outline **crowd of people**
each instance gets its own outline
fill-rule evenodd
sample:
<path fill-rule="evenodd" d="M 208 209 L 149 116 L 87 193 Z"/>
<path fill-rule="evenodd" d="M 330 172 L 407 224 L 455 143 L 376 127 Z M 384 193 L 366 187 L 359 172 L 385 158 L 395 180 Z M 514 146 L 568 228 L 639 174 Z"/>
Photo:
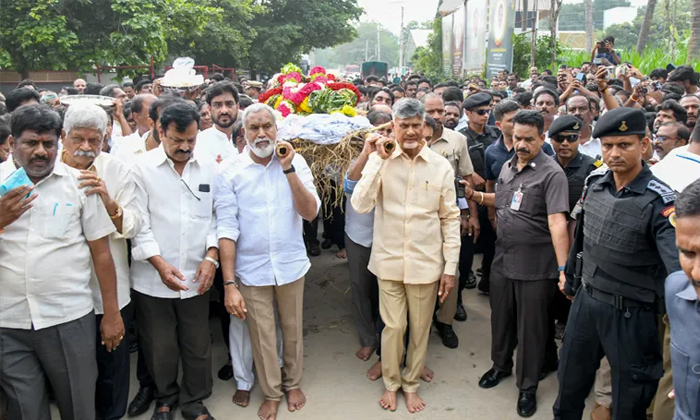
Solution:
<path fill-rule="evenodd" d="M 26 79 L 0 102 L 0 210 L 0 411 L 10 420 L 50 419 L 49 400 L 54 400 L 63 419 L 117 419 L 145 414 L 155 404 L 152 420 L 172 420 L 178 408 L 186 420 L 214 419 L 204 404 L 213 388 L 209 316 L 219 317 L 230 360 L 216 374 L 222 381 L 236 380 L 233 403 L 246 408 L 256 380 L 265 398 L 256 415 L 263 420 L 276 420 L 283 399 L 291 412 L 302 410 L 307 402 L 302 389 L 304 284 L 312 259 L 333 246 L 347 263 L 361 360 L 379 358 L 366 373 L 370 380 L 383 379 L 385 390 L 379 401 L 382 408 L 396 411 L 400 392 L 410 413 L 421 412 L 427 404 L 418 394 L 420 382 L 433 380 L 427 340 L 433 325 L 448 349 L 460 346 L 452 323 L 468 320 L 462 296 L 470 288 L 490 297 L 492 367 L 480 377 L 479 386 L 489 390 L 516 371 L 517 415 L 530 418 L 537 410 L 537 383 L 557 371 L 558 396 L 553 408 L 554 419 L 582 419 L 587 394 L 596 389 L 592 420 L 700 419 L 700 173 L 699 74 L 688 65 L 655 70 L 646 76 L 614 52 L 614 38 L 598 44 L 590 62 L 551 71 L 532 67 L 526 80 L 502 70 L 488 82 L 479 77 L 436 84 L 417 74 L 386 80 L 374 76 L 353 80 L 362 96 L 356 108 L 377 128 L 344 174 L 331 167 L 324 174 L 332 185 L 343 185 L 345 199 L 325 198 L 305 159 L 278 135 L 279 113 L 256 99 L 266 86 L 258 81 L 232 81 L 217 73 L 201 87 L 172 88 L 146 78 L 104 86 L 79 79 L 56 94 Z M 130 352 L 136 352 L 138 391 L 129 402 Z M 81 94 L 113 97 L 110 107 L 65 98 Z M 318 219 L 324 224 L 322 242 L 318 238 Z M 480 267 L 473 267 L 476 253 L 482 254 Z M 321 211 L 323 201 L 337 203 Z"/>

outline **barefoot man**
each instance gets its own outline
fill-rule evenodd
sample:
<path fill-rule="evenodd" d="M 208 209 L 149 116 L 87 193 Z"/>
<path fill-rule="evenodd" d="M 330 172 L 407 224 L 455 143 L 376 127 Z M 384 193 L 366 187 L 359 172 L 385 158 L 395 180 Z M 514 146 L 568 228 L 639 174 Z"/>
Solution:
<path fill-rule="evenodd" d="M 426 108 L 416 99 L 405 99 L 394 105 L 393 128 L 397 144 L 392 152 L 385 147 L 393 141 L 377 134 L 367 141 L 375 144 L 351 199 L 353 207 L 358 213 L 367 213 L 376 207 L 373 244 L 369 268 L 378 278 L 379 287 L 380 315 L 386 326 L 382 333 L 382 373 L 386 390 L 379 402 L 383 408 L 395 411 L 397 404 L 396 392 L 402 388 L 409 413 L 415 413 L 424 410 L 425 402 L 417 395 L 418 381 L 425 363 L 429 333 L 437 295 L 443 302 L 453 290 L 460 246 L 460 213 L 456 203 L 453 168 L 448 161 L 426 146 L 422 135 Z M 400 367 L 404 354 L 403 339 L 407 326 L 407 316 L 410 333 L 405 367 L 402 373 Z"/>
<path fill-rule="evenodd" d="M 303 340 L 302 327 L 304 276 L 310 268 L 302 233 L 302 219 L 312 221 L 317 215 L 320 205 L 311 171 L 302 156 L 296 155 L 290 143 L 281 142 L 287 149 L 285 156 L 279 157 L 275 153 L 277 133 L 274 112 L 268 105 L 254 104 L 246 109 L 242 119 L 247 145 L 243 152 L 225 163 L 217 182 L 215 203 L 225 294 L 225 305 L 229 313 L 241 319 L 247 319 L 256 371 L 265 399 L 258 412 L 260 420 L 275 420 L 281 399 L 286 394 L 289 412 L 300 410 L 306 403 L 305 397 L 300 388 L 303 360 Z M 278 310 L 283 342 L 283 365 L 280 370 L 278 361 L 275 304 Z"/>

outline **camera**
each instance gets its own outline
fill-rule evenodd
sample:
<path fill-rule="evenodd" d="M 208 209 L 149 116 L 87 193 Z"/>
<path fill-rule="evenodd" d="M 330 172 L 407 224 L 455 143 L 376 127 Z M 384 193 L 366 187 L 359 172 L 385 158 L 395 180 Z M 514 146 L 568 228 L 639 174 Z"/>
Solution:
<path fill-rule="evenodd" d="M 464 186 L 460 183 L 461 178 L 455 178 L 455 187 L 457 198 L 465 198 L 465 190 Z"/>

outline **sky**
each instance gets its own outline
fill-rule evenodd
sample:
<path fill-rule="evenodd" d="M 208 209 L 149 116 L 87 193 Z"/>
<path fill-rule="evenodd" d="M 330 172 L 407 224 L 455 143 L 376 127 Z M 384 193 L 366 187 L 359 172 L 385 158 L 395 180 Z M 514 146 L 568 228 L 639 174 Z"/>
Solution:
<path fill-rule="evenodd" d="M 437 10 L 438 0 L 357 0 L 358 5 L 365 9 L 365 14 L 361 17 L 361 21 L 372 21 L 377 22 L 398 36 L 401 26 L 401 6 L 404 6 L 404 25 L 413 20 L 421 22 L 428 20 L 432 20 Z"/>

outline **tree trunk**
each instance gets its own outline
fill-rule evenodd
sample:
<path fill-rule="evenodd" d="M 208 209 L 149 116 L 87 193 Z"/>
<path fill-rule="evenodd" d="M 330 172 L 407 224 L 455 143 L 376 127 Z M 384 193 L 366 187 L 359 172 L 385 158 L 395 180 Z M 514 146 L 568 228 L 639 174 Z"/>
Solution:
<path fill-rule="evenodd" d="M 538 1 L 535 1 L 534 15 L 531 36 L 531 60 L 530 67 L 534 67 L 536 64 L 536 58 L 537 52 L 536 48 L 537 40 L 537 29 L 539 18 Z"/>
<path fill-rule="evenodd" d="M 550 5 L 550 25 L 551 47 L 551 64 L 552 68 L 556 73 L 556 64 L 557 54 L 556 50 L 557 42 L 557 26 L 559 13 L 561 4 L 561 0 L 551 0 Z"/>
<path fill-rule="evenodd" d="M 650 29 L 652 22 L 657 1 L 658 0 L 648 0 L 648 2 L 638 39 L 636 47 L 637 52 L 642 55 L 645 49 L 648 40 Z"/>
<path fill-rule="evenodd" d="M 691 31 L 690 38 L 688 42 L 688 50 L 687 63 L 689 64 L 700 59 L 700 1 L 691 1 Z"/>
<path fill-rule="evenodd" d="M 521 29 L 522 33 L 523 33 L 527 32 L 528 20 L 529 22 L 528 15 L 528 0 L 523 0 L 523 4 L 521 18 L 522 22 L 521 23 Z"/>
<path fill-rule="evenodd" d="M 592 0 L 584 0 L 585 10 L 585 19 L 586 41 L 586 51 L 590 53 L 593 47 L 594 30 L 593 23 L 593 7 Z M 649 0 L 652 1 L 657 1 L 655 0 Z"/>

